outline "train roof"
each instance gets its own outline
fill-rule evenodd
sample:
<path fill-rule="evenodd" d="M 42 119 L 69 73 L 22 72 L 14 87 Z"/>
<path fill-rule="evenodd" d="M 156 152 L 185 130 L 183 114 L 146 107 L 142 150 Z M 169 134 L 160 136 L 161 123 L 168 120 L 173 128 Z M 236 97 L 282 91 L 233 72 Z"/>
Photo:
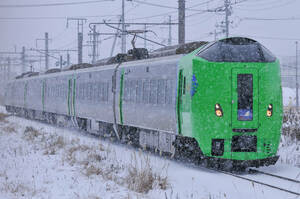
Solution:
<path fill-rule="evenodd" d="M 28 77 L 24 78 L 19 78 L 12 81 L 20 81 L 36 79 L 43 78 L 49 78 L 63 76 L 71 75 L 81 73 L 89 72 L 93 72 L 107 70 L 114 70 L 117 64 L 115 62 L 114 64 L 106 65 L 100 66 L 102 67 L 97 67 L 83 68 L 79 70 L 67 70 L 59 72 L 53 73 L 43 74 L 41 75 Z M 174 55 L 162 57 L 152 58 L 127 62 L 123 62 L 120 67 L 120 68 L 124 68 L 132 66 L 136 66 L 145 65 L 151 66 L 164 63 L 171 63 L 173 62 L 178 64 L 178 63 L 181 57 L 182 59 L 183 54 L 177 54 L 179 55 Z"/>
<path fill-rule="evenodd" d="M 119 62 L 121 61 L 122 65 L 119 68 L 138 65 L 144 64 L 143 65 L 147 64 L 152 65 L 158 62 L 173 62 L 171 61 L 177 62 L 185 54 L 187 54 L 204 45 L 209 42 L 203 41 L 193 42 L 180 45 L 169 46 L 158 49 L 148 54 L 148 51 L 145 49 L 132 49 L 128 51 L 128 54 L 119 54 L 114 57 L 112 57 L 100 60 L 93 64 L 84 63 L 82 64 L 73 65 L 66 69 L 62 70 L 58 68 L 54 68 L 49 70 L 44 73 L 29 75 L 27 74 L 31 74 L 31 72 L 22 74 L 16 78 L 17 80 L 30 79 L 37 79 L 40 77 L 49 77 L 65 75 L 72 74 L 79 72 L 87 72 L 103 70 L 114 69 Z M 136 59 L 132 58 L 136 52 L 135 50 L 140 51 L 137 53 L 142 53 L 142 59 Z M 119 59 L 124 59 L 124 60 L 117 60 Z"/>

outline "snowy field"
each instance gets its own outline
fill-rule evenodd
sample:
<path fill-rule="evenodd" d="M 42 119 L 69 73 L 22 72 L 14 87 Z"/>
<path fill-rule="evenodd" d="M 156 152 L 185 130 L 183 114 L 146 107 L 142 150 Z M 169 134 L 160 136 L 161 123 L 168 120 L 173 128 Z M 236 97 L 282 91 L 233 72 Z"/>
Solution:
<path fill-rule="evenodd" d="M 296 89 L 294 88 L 283 87 L 282 89 L 283 95 L 283 102 L 284 106 L 295 106 L 296 104 Z M 298 94 L 300 100 L 300 93 Z M 300 90 L 298 91 L 300 92 Z"/>
<path fill-rule="evenodd" d="M 0 199 L 21 198 L 42 198 L 107 199 L 139 199 L 148 198 L 161 199 L 240 199 L 244 198 L 251 199 L 269 198 L 276 199 L 296 198 L 294 195 L 259 185 L 223 174 L 169 160 L 134 149 L 129 146 L 121 145 L 74 130 L 61 128 L 12 116 L 10 118 L 0 113 Z M 272 173 L 300 180 L 300 151 L 299 143 L 291 138 L 282 136 L 279 152 L 280 159 L 276 165 L 261 169 Z M 288 183 L 283 186 L 299 192 L 300 186 L 294 187 Z M 284 88 L 284 100 L 290 91 Z M 267 177 L 264 182 L 270 182 L 275 180 Z M 0 112 L 5 113 L 4 107 L 0 107 Z"/>

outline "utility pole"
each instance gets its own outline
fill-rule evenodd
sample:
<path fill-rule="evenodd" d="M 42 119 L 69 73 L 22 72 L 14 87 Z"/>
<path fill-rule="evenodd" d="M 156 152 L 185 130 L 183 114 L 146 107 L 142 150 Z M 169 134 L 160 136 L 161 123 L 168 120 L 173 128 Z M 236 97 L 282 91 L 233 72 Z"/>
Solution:
<path fill-rule="evenodd" d="M 96 30 L 96 25 L 93 26 L 92 41 L 92 63 L 95 63 L 96 61 L 96 57 L 97 51 L 96 53 L 97 45 L 97 35 L 98 37 Z"/>
<path fill-rule="evenodd" d="M 7 59 L 7 73 L 6 77 L 7 75 L 7 80 L 11 79 L 10 78 L 11 73 L 10 75 L 11 69 L 11 60 L 9 56 Z"/>
<path fill-rule="evenodd" d="M 124 55 L 126 52 L 126 39 L 125 24 L 125 0 L 122 0 L 122 43 L 121 50 Z"/>
<path fill-rule="evenodd" d="M 297 109 L 299 107 L 299 103 L 298 90 L 299 85 L 298 84 L 298 41 L 296 41 L 296 105 Z"/>
<path fill-rule="evenodd" d="M 78 33 L 78 64 L 81 64 L 83 59 L 82 60 L 83 52 L 83 33 Z"/>
<path fill-rule="evenodd" d="M 81 64 L 83 59 L 82 60 L 83 54 L 83 26 L 85 22 L 86 24 L 87 19 L 83 18 L 67 18 L 67 29 L 68 27 L 69 21 L 77 21 L 77 27 L 78 43 L 78 64 Z"/>
<path fill-rule="evenodd" d="M 45 70 L 47 71 L 49 68 L 49 42 L 48 44 L 49 40 L 48 33 L 47 31 L 45 34 Z"/>
<path fill-rule="evenodd" d="M 178 0 L 178 44 L 184 44 L 185 42 L 185 0 Z"/>
<path fill-rule="evenodd" d="M 169 16 L 169 17 L 169 32 L 168 45 L 171 46 L 172 44 L 172 28 L 171 21 L 172 23 L 171 16 Z"/>
<path fill-rule="evenodd" d="M 146 42 L 147 34 L 147 26 L 145 23 L 144 28 L 144 39 L 145 37 L 144 44 L 144 48 L 147 49 L 147 40 Z"/>
<path fill-rule="evenodd" d="M 230 0 L 224 0 L 225 10 L 225 24 L 226 38 L 230 37 L 229 36 L 229 20 L 230 12 L 229 8 L 230 4 Z"/>
<path fill-rule="evenodd" d="M 63 58 L 61 54 L 60 56 L 60 69 L 62 69 L 63 63 Z"/>
<path fill-rule="evenodd" d="M 67 66 L 70 66 L 70 55 L 68 51 L 67 56 Z"/>
<path fill-rule="evenodd" d="M 25 53 L 25 48 L 23 45 L 22 50 L 21 57 L 22 69 L 22 73 L 25 73 L 25 58 L 26 60 Z"/>

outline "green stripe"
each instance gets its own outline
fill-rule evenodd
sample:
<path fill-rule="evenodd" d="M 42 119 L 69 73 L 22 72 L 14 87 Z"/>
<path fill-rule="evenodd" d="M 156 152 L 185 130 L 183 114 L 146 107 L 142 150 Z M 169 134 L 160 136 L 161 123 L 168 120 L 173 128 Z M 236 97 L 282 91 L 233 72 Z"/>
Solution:
<path fill-rule="evenodd" d="M 181 121 L 182 121 L 181 114 L 181 109 L 182 103 L 181 105 L 182 95 L 182 70 L 179 70 L 178 79 L 177 97 L 177 107 L 176 105 L 177 112 L 177 116 L 178 132 L 180 134 L 182 134 L 182 130 Z"/>
<path fill-rule="evenodd" d="M 122 102 L 123 96 L 123 87 L 124 73 L 124 69 L 123 69 L 121 74 L 120 85 L 120 91 L 119 104 L 120 114 L 119 112 L 120 116 L 120 121 L 122 125 L 123 123 L 123 117 L 122 108 L 123 100 Z"/>
<path fill-rule="evenodd" d="M 75 107 L 75 101 L 76 97 L 75 99 L 76 95 L 76 79 L 74 79 L 73 82 L 73 116 L 76 116 Z"/>
<path fill-rule="evenodd" d="M 45 109 L 45 81 L 43 81 L 42 88 L 42 102 L 43 112 Z"/>
<path fill-rule="evenodd" d="M 70 110 L 70 101 L 71 87 L 71 78 L 68 82 L 68 115 L 71 115 Z"/>

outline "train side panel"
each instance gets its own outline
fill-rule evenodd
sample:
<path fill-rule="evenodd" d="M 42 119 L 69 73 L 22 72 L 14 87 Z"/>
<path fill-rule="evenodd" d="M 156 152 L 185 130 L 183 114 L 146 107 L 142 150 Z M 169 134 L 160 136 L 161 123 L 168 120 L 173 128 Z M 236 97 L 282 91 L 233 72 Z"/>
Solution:
<path fill-rule="evenodd" d="M 143 63 L 142 65 L 126 66 L 120 68 L 121 80 L 123 80 L 123 90 L 120 104 L 122 107 L 121 114 L 122 112 L 122 119 L 121 124 L 149 129 L 152 129 L 171 132 L 177 132 L 176 103 L 176 92 L 178 58 L 168 61 L 160 61 Z"/>
<path fill-rule="evenodd" d="M 90 72 L 82 72 L 74 74 L 74 78 L 76 87 L 75 98 L 76 99 L 74 103 L 77 117 L 94 119 L 98 121 L 108 122 L 109 123 L 113 123 L 113 115 L 112 106 L 113 108 L 112 102 L 113 98 L 112 91 L 112 81 L 113 69 L 106 70 L 102 70 Z"/>

